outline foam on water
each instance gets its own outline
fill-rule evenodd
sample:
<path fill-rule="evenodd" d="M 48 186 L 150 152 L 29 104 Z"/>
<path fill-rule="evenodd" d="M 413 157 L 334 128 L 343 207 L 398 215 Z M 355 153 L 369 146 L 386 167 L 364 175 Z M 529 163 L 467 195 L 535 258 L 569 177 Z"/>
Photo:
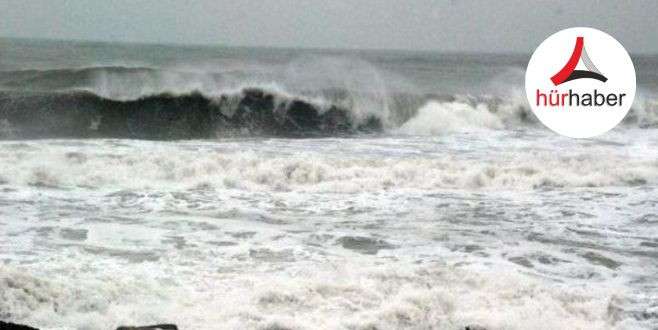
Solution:
<path fill-rule="evenodd" d="M 1 144 L 0 161 L 10 165 L 0 176 L 1 181 L 15 185 L 69 189 L 80 188 L 95 189 L 165 187 L 189 188 L 203 186 L 218 188 L 232 188 L 252 191 L 265 190 L 278 190 L 344 192 L 374 191 L 382 189 L 404 188 L 425 190 L 440 188 L 467 189 L 530 189 L 552 187 L 589 187 L 655 185 L 658 179 L 658 160 L 652 157 L 633 156 L 619 150 L 615 145 L 601 145 L 559 153 L 553 148 L 541 150 L 541 139 L 534 150 L 507 150 L 485 160 L 486 147 L 476 150 L 478 158 L 468 152 L 458 153 L 460 145 L 431 145 L 431 141 L 415 141 L 411 138 L 391 141 L 378 139 L 353 141 L 338 139 L 315 140 L 322 150 L 284 150 L 286 144 L 302 146 L 305 142 L 281 140 L 265 140 L 267 152 L 256 150 L 258 142 L 216 144 L 210 143 L 170 144 L 156 144 L 149 142 L 101 141 L 93 142 L 5 142 Z M 423 154 L 396 154 L 385 149 L 407 148 L 411 145 L 427 148 Z M 391 145 L 364 157 L 357 152 L 380 141 Z M 469 120 L 467 115 L 458 120 Z M 468 138 L 476 143 L 479 138 Z M 336 153 L 341 145 L 344 151 Z M 438 123 L 426 120 L 421 123 Z"/>
<path fill-rule="evenodd" d="M 83 329 L 100 329 L 133 322 L 175 322 L 188 328 L 201 329 L 277 328 L 296 329 L 329 328 L 416 328 L 457 329 L 473 323 L 493 329 L 555 329 L 567 327 L 577 329 L 605 329 L 613 326 L 630 327 L 639 325 L 635 320 L 624 318 L 618 308 L 625 298 L 623 288 L 601 286 L 595 291 L 570 288 L 557 284 L 548 285 L 539 280 L 502 269 L 496 272 L 474 268 L 447 266 L 443 264 L 380 266 L 357 262 L 354 258 L 315 265 L 298 264 L 279 271 L 264 269 L 242 273 L 238 277 L 209 270 L 188 269 L 189 275 L 182 274 L 174 280 L 171 273 L 142 265 L 116 266 L 98 272 L 91 278 L 79 264 L 89 262 L 77 255 L 76 263 L 63 263 L 71 267 L 65 283 L 45 277 L 39 278 L 3 266 L 0 279 L 3 291 L 2 310 L 13 318 L 50 328 L 74 326 Z"/>
<path fill-rule="evenodd" d="M 526 55 L 416 53 L 116 45 L 3 40 L 3 60 L 0 64 L 0 302 L 0 318 L 48 329 L 108 329 L 125 324 L 176 323 L 182 329 L 457 329 L 474 324 L 490 329 L 652 329 L 658 321 L 658 152 L 658 109 L 655 78 L 657 58 L 649 56 L 637 61 L 639 95 L 625 123 L 597 139 L 578 140 L 561 137 L 543 128 L 528 110 L 522 86 Z"/>
<path fill-rule="evenodd" d="M 397 136 L 368 138 L 299 140 L 276 139 L 170 142 L 115 140 L 58 140 L 1 142 L 0 159 L 3 164 L 0 228 L 6 240 L 0 244 L 0 294 L 2 318 L 49 328 L 99 329 L 124 324 L 170 322 L 193 328 L 343 328 L 349 329 L 435 327 L 448 330 L 475 323 L 491 329 L 560 328 L 646 328 L 655 321 L 656 219 L 656 157 L 646 151 L 656 147 L 656 136 L 623 131 L 604 140 L 585 142 L 531 134 L 519 140 L 516 132 L 497 135 L 498 144 L 467 131 L 440 138 Z"/>

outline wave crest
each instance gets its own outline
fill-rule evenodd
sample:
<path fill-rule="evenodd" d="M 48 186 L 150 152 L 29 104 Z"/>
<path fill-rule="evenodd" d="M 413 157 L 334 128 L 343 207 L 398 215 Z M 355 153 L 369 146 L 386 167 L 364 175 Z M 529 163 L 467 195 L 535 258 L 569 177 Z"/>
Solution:
<path fill-rule="evenodd" d="M 197 92 L 183 95 L 165 94 L 153 95 L 127 101 L 108 99 L 89 92 L 80 92 L 33 94 L 0 93 L 0 133 L 4 133 L 5 137 L 34 138 L 75 137 L 102 137 L 166 139 L 211 138 L 217 135 L 256 134 L 283 136 L 333 135 L 350 133 L 356 131 L 364 132 L 381 128 L 381 122 L 372 116 L 360 122 L 355 122 L 347 109 L 301 96 L 292 96 L 258 88 L 246 88 L 210 97 Z"/>
<path fill-rule="evenodd" d="M 291 136 L 325 136 L 382 131 L 413 135 L 432 135 L 486 129 L 508 129 L 537 124 L 520 89 L 510 85 L 507 92 L 495 91 L 498 95 L 448 95 L 415 91 L 411 86 L 389 90 L 377 70 L 365 64 L 351 65 L 338 61 L 321 62 L 311 61 L 296 65 L 287 74 L 294 77 L 284 78 L 237 69 L 216 72 L 120 66 L 102 66 L 71 69 L 10 71 L 0 72 L 0 138 L 84 138 L 93 137 L 159 139 L 187 139 L 242 135 Z M 658 102 L 653 98 L 639 96 L 624 125 L 649 129 L 658 126 Z"/>

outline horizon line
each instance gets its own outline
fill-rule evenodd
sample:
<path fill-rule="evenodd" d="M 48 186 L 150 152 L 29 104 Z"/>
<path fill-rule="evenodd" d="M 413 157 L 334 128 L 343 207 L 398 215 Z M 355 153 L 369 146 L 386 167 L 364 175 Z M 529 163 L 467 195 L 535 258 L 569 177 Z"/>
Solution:
<path fill-rule="evenodd" d="M 63 38 L 42 37 L 10 36 L 0 35 L 0 39 L 54 42 L 96 43 L 101 44 L 116 44 L 133 45 L 154 46 L 192 48 L 208 48 L 217 47 L 230 48 L 291 50 L 314 51 L 335 51 L 339 52 L 351 51 L 356 52 L 360 51 L 365 52 L 386 52 L 438 54 L 466 54 L 499 55 L 507 55 L 530 56 L 534 51 L 521 52 L 523 51 L 491 51 L 469 50 L 452 50 L 430 49 L 381 48 L 367 47 L 363 48 L 353 47 L 288 46 L 276 45 L 243 45 L 219 43 L 195 43 L 177 42 L 143 41 L 118 40 Z M 635 52 L 629 51 L 629 55 L 634 56 L 658 56 L 658 51 L 654 52 Z"/>
<path fill-rule="evenodd" d="M 30 41 L 63 42 L 107 44 L 155 46 L 191 48 L 210 48 L 214 47 L 235 48 L 252 48 L 288 50 L 347 51 L 384 52 L 430 53 L 447 54 L 479 54 L 502 55 L 530 55 L 532 52 L 511 51 L 505 52 L 466 50 L 417 49 L 393 48 L 381 48 L 367 47 L 363 48 L 355 47 L 334 47 L 328 46 L 324 47 L 316 46 L 293 46 L 271 45 L 245 45 L 218 43 L 196 43 L 174 42 L 146 41 L 138 41 L 116 40 L 64 38 L 38 37 L 12 36 L 0 35 L 0 39 Z"/>

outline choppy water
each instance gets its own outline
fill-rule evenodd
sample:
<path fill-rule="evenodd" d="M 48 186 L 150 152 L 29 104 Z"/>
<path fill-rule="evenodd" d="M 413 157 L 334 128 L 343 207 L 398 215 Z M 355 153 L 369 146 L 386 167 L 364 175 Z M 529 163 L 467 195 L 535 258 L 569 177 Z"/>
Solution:
<path fill-rule="evenodd" d="M 526 56 L 307 51 L 55 43 L 2 40 L 0 59 L 0 248 L 0 318 L 46 328 L 105 329 L 124 324 L 175 323 L 184 329 L 328 329 L 457 329 L 474 323 L 491 329 L 631 329 L 655 327 L 658 322 L 658 113 L 656 107 L 657 59 L 636 57 L 640 95 L 627 122 L 598 139 L 577 140 L 560 137 L 538 125 L 524 104 L 521 82 Z"/>

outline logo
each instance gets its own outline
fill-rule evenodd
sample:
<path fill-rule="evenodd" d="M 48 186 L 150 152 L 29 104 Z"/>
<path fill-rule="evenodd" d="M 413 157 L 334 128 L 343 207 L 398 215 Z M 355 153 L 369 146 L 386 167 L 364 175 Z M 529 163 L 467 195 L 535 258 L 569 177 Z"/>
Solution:
<path fill-rule="evenodd" d="M 530 59 L 526 73 L 525 85 L 527 97 L 533 112 L 542 123 L 555 132 L 572 138 L 587 138 L 597 136 L 607 132 L 620 123 L 629 111 L 635 96 L 636 86 L 635 70 L 630 56 L 618 41 L 604 32 L 590 28 L 571 28 L 557 32 L 546 39 L 535 51 Z"/>
<path fill-rule="evenodd" d="M 598 80 L 605 83 L 608 79 L 596 68 L 590 59 L 584 47 L 584 37 L 577 37 L 575 47 L 569 60 L 562 69 L 551 78 L 551 80 L 556 86 L 572 80 L 584 78 L 589 78 Z M 580 59 L 584 65 L 589 70 L 575 70 Z"/>

